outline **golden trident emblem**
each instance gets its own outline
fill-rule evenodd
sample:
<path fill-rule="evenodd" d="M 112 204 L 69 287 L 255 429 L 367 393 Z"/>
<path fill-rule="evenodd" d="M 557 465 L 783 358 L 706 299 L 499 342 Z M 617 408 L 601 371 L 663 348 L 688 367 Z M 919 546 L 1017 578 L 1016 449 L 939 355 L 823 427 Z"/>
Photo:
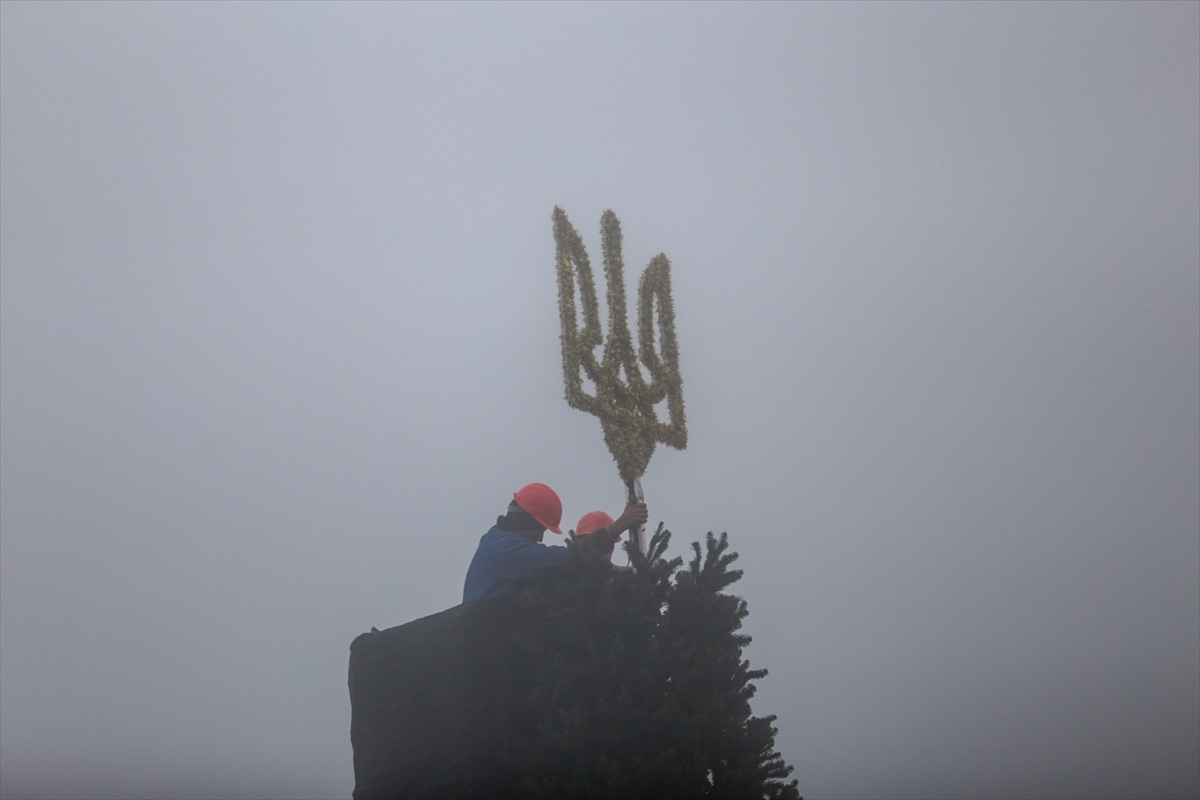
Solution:
<path fill-rule="evenodd" d="M 670 263 L 663 253 L 653 257 L 641 275 L 638 292 L 638 352 L 634 351 L 627 323 L 620 222 L 610 209 L 601 216 L 602 249 L 607 286 L 608 338 L 603 342 L 591 265 L 582 241 L 562 208 L 554 207 L 553 228 L 555 238 L 565 395 L 568 405 L 599 417 L 605 442 L 633 499 L 641 499 L 640 482 L 658 441 L 679 450 L 686 449 L 687 439 L 671 289 Z M 669 423 L 659 422 L 655 406 L 666 399 Z M 579 326 L 575 300 L 576 277 L 583 314 L 583 326 Z M 594 384 L 595 394 L 590 396 L 583 387 L 582 374 Z M 603 355 L 598 362 L 594 350 L 603 343 Z M 639 530 L 633 540 L 642 549 Z M 657 315 L 657 349 L 654 323 Z M 650 375 L 647 383 L 641 367 Z"/>

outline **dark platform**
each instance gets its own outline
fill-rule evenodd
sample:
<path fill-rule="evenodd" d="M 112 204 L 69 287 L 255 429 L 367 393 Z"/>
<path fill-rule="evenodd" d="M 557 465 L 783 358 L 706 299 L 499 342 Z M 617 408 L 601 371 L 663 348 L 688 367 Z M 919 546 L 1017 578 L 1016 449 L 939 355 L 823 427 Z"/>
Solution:
<path fill-rule="evenodd" d="M 349 685 L 352 711 L 351 732 L 355 778 L 354 799 L 387 798 L 498 798 L 510 794 L 510 783 L 499 754 L 514 734 L 516 649 L 509 640 L 516 623 L 513 607 L 505 601 L 473 601 L 394 628 L 359 635 L 350 646 Z"/>

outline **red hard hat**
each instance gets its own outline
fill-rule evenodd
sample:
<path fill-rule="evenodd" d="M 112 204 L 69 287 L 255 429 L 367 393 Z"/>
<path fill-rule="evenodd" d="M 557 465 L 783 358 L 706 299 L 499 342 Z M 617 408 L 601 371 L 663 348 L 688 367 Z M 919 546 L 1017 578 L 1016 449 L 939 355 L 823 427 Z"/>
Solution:
<path fill-rule="evenodd" d="M 513 494 L 514 500 L 521 508 L 532 516 L 536 521 L 556 534 L 562 533 L 558 525 L 562 517 L 562 504 L 557 494 L 547 485 L 540 483 L 531 483 Z"/>
<path fill-rule="evenodd" d="M 580 537 L 585 536 L 609 525 L 613 523 L 613 518 L 603 511 L 594 511 L 586 514 L 581 518 L 577 524 L 575 533 L 576 537 Z M 614 541 L 618 542 L 622 540 L 618 535 Z"/>

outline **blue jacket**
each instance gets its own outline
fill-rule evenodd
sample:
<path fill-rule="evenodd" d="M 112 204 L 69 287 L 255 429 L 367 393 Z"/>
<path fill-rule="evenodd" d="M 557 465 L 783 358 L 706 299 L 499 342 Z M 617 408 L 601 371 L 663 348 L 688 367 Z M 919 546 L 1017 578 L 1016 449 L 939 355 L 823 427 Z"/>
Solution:
<path fill-rule="evenodd" d="M 526 584 L 556 577 L 564 570 L 580 563 L 579 557 L 565 547 L 544 545 L 526 538 L 514 532 L 504 531 L 494 525 L 481 539 L 466 576 L 462 602 L 479 598 L 499 598 L 513 596 Z"/>

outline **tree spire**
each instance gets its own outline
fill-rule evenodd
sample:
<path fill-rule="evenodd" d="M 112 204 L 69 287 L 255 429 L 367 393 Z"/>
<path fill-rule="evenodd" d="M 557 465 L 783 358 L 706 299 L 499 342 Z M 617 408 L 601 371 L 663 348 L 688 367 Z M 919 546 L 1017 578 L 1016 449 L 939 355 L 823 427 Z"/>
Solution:
<path fill-rule="evenodd" d="M 627 483 L 643 476 L 657 442 L 682 450 L 686 448 L 687 438 L 671 288 L 670 263 L 662 253 L 652 258 L 641 277 L 638 290 L 638 351 L 633 346 L 627 321 L 620 222 L 610 209 L 601 217 L 601 239 L 607 288 L 608 338 L 603 339 L 592 269 L 582 240 L 561 208 L 553 208 L 553 230 L 555 238 L 565 395 L 568 405 L 599 417 L 605 442 L 618 467 L 621 479 Z M 666 399 L 669 423 L 659 422 L 655 405 Z M 584 375 L 595 385 L 595 395 L 589 395 L 583 388 Z M 604 344 L 602 357 L 598 362 L 594 348 Z M 575 304 L 577 284 L 581 310 Z"/>

